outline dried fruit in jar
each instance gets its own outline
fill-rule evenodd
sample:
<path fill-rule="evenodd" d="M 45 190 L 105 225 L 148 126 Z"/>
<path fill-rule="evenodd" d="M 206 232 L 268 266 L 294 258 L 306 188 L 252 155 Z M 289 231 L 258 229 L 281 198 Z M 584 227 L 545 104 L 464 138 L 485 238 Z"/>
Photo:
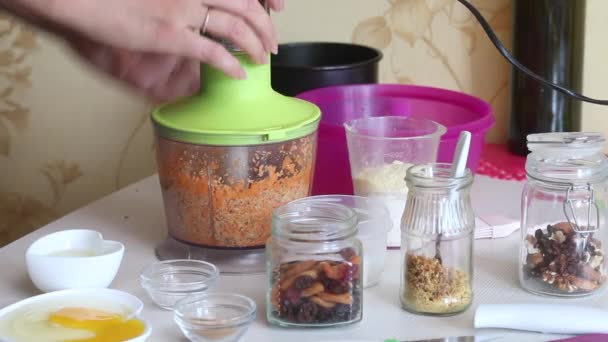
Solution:
<path fill-rule="evenodd" d="M 359 276 L 358 265 L 351 261 L 359 262 L 359 256 L 352 254 L 344 254 L 348 259 L 339 261 L 331 260 L 318 261 L 308 260 L 285 263 L 278 266 L 273 273 L 273 282 L 270 300 L 274 317 L 282 321 L 295 324 L 318 325 L 336 324 L 357 321 L 361 316 L 361 280 Z"/>
<path fill-rule="evenodd" d="M 262 247 L 270 235 L 272 212 L 276 208 L 289 202 L 309 195 L 313 169 L 316 138 L 313 134 L 306 137 L 281 143 L 255 146 L 233 146 L 229 147 L 198 145 L 175 142 L 164 138 L 158 138 L 157 154 L 159 175 L 167 218 L 169 234 L 177 240 L 201 246 L 231 248 Z"/>
<path fill-rule="evenodd" d="M 538 229 L 533 233 L 527 236 L 525 241 L 526 258 L 524 266 L 524 271 L 529 280 L 538 281 L 543 285 L 557 291 L 571 294 L 592 292 L 598 289 L 606 280 L 606 272 L 604 266 L 604 253 L 601 247 L 601 242 L 593 237 L 593 233 L 584 233 L 576 232 L 576 227 L 567 222 L 560 222 L 553 225 L 547 225 L 546 230 Z"/>

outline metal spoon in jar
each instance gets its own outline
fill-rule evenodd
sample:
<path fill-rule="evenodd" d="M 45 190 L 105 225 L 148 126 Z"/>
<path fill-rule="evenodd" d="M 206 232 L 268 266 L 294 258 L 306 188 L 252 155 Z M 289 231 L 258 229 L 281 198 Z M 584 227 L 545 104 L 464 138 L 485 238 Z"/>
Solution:
<path fill-rule="evenodd" d="M 459 137 L 459 139 L 456 146 L 452 165 L 451 170 L 451 177 L 456 178 L 464 176 L 465 171 L 468 158 L 471 139 L 471 133 L 468 131 L 461 131 Z M 437 238 L 435 247 L 436 251 L 435 257 L 442 265 L 442 260 L 440 251 L 440 247 L 442 235 L 442 233 L 440 233 Z"/>

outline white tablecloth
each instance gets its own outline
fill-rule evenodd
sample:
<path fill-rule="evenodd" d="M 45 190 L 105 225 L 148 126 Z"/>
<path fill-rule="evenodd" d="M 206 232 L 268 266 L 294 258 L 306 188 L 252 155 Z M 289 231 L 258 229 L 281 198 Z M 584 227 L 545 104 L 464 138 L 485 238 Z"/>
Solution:
<path fill-rule="evenodd" d="M 413 315 L 400 309 L 398 293 L 399 283 L 399 251 L 390 251 L 384 274 L 380 284 L 364 291 L 364 317 L 362 322 L 345 328 L 294 330 L 271 327 L 265 321 L 265 279 L 264 275 L 246 276 L 222 276 L 219 285 L 222 291 L 237 292 L 251 297 L 258 303 L 258 317 L 245 336 L 244 341 L 276 341 L 303 342 L 331 340 L 369 340 L 382 341 L 388 338 L 403 340 L 423 339 L 459 335 L 474 335 L 473 320 L 475 308 L 481 303 L 540 303 L 561 302 L 557 299 L 540 297 L 527 293 L 518 286 L 517 259 L 519 232 L 507 238 L 494 240 L 475 240 L 474 304 L 465 312 L 455 316 L 443 318 Z M 119 272 L 111 287 L 132 293 L 144 301 L 145 307 L 143 316 L 153 324 L 153 333 L 149 341 L 186 341 L 173 321 L 171 312 L 156 307 L 146 296 L 138 281 L 139 273 L 144 266 L 155 261 L 154 247 L 166 238 L 165 219 L 157 176 L 151 176 L 72 213 L 5 247 L 0 250 L 0 308 L 38 293 L 29 280 L 25 266 L 24 253 L 29 244 L 42 235 L 63 229 L 84 228 L 98 230 L 108 239 L 119 240 L 126 245 L 125 256 Z M 520 199 L 522 183 L 511 181 L 500 181 L 477 175 L 473 188 L 473 204 L 477 214 L 498 214 L 519 218 Z M 478 335 L 500 337 L 495 341 L 544 341 L 565 336 L 553 336 L 531 333 L 496 330 L 477 331 Z M 607 308 L 608 296 L 605 294 L 591 298 L 566 300 L 567 304 L 582 303 Z"/>

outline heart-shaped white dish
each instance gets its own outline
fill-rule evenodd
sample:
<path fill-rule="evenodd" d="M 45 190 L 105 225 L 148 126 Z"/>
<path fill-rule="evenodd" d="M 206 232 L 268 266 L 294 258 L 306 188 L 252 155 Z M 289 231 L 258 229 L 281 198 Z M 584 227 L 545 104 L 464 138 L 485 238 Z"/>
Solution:
<path fill-rule="evenodd" d="M 79 229 L 61 231 L 44 236 L 32 243 L 26 252 L 26 261 L 29 276 L 36 287 L 45 292 L 76 288 L 104 288 L 109 286 L 115 277 L 121 264 L 124 253 L 124 245 L 116 241 L 104 240 L 102 234 L 93 230 Z"/>

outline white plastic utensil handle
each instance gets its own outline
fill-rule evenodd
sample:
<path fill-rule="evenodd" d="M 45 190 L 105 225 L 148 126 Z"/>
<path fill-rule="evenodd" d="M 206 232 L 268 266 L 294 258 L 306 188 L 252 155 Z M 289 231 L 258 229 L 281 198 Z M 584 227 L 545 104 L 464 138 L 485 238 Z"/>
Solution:
<path fill-rule="evenodd" d="M 499 328 L 521 330 L 545 333 L 570 334 L 608 333 L 608 311 L 600 309 L 578 305 L 544 304 L 481 304 L 477 309 L 475 315 L 475 328 Z"/>
<path fill-rule="evenodd" d="M 455 149 L 455 154 L 453 159 L 453 163 L 451 172 L 453 177 L 462 177 L 465 171 L 468 158 L 469 151 L 471 138 L 471 133 L 467 131 L 462 131 L 460 133 L 456 148 Z"/>

